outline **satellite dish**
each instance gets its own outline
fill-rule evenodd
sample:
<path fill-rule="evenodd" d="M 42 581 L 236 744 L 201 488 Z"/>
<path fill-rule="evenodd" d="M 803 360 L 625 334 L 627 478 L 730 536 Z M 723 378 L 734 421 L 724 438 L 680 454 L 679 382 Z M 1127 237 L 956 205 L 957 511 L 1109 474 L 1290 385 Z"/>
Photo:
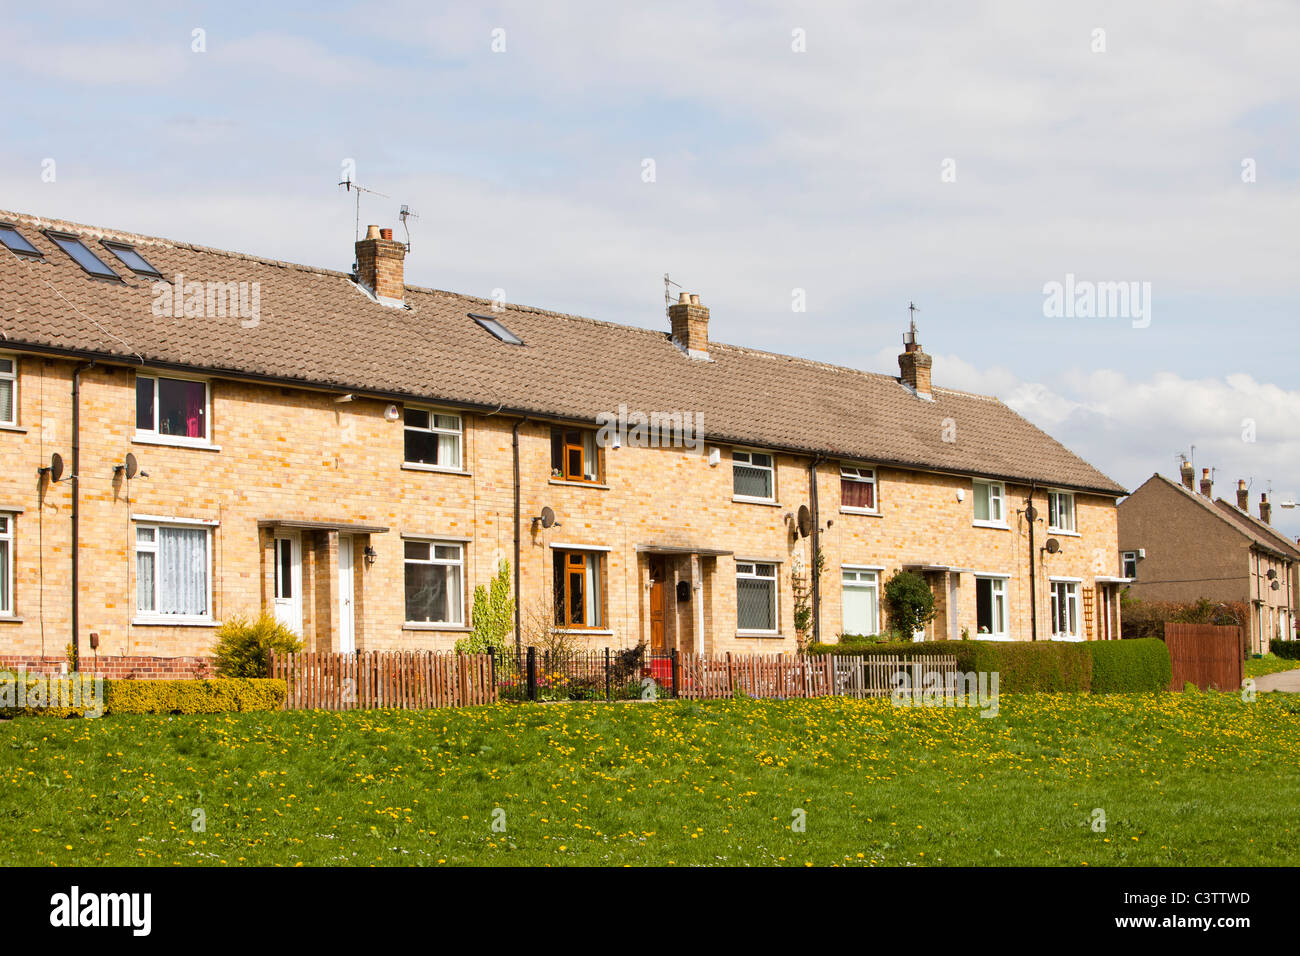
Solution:
<path fill-rule="evenodd" d="M 54 482 L 58 482 L 61 478 L 63 474 L 64 466 L 63 460 L 60 454 L 56 452 L 51 455 L 49 470 L 50 479 Z"/>
<path fill-rule="evenodd" d="M 556 522 L 556 516 L 554 511 L 551 507 L 547 506 L 542 509 L 541 516 L 540 515 L 542 528 L 551 528 Z"/>
<path fill-rule="evenodd" d="M 1271 590 L 1280 590 L 1280 583 L 1274 579 L 1271 584 Z"/>
<path fill-rule="evenodd" d="M 1277 578 L 1277 573 L 1276 569 L 1269 569 L 1266 576 L 1271 581 Z"/>
<path fill-rule="evenodd" d="M 1061 547 L 1059 540 L 1055 538 L 1048 538 L 1044 546 L 1046 551 L 1050 554 L 1055 554 L 1059 552 Z"/>
<path fill-rule="evenodd" d="M 133 453 L 128 452 L 125 457 L 125 475 L 127 479 L 132 479 L 137 475 L 139 470 L 137 460 Z"/>
<path fill-rule="evenodd" d="M 1030 522 L 1037 521 L 1038 515 L 1036 507 L 1031 504 L 1026 509 L 1026 516 Z"/>
<path fill-rule="evenodd" d="M 806 505 L 801 505 L 798 512 L 797 522 L 798 532 L 801 537 L 806 537 L 811 533 L 812 527 L 812 518 L 810 510 Z"/>

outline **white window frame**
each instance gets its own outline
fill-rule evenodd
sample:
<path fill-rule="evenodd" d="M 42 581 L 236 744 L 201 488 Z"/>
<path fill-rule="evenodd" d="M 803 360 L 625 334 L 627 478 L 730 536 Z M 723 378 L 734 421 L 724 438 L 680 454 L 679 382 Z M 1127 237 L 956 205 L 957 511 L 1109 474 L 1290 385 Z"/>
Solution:
<path fill-rule="evenodd" d="M 0 353 L 0 360 L 9 361 L 12 366 L 11 371 L 7 372 L 0 370 L 0 381 L 10 382 L 11 398 L 11 416 L 7 419 L 0 418 L 0 425 L 17 426 L 19 417 L 19 407 L 18 356 L 7 353 Z"/>
<path fill-rule="evenodd" d="M 1078 579 L 1054 579 L 1049 579 L 1051 598 L 1050 604 L 1052 633 L 1052 639 L 1060 641 L 1079 641 L 1083 640 L 1080 619 L 1081 609 L 1080 605 L 1081 583 Z M 1060 614 L 1059 602 L 1064 596 L 1071 621 L 1074 629 L 1070 631 L 1060 631 L 1057 627 Z"/>
<path fill-rule="evenodd" d="M 209 379 L 181 374 L 146 371 L 137 372 L 135 386 L 136 390 L 141 379 L 153 380 L 154 392 L 153 409 L 153 429 L 141 429 L 136 424 L 134 440 L 147 443 L 206 448 L 215 448 L 212 442 L 211 383 Z M 187 436 L 168 435 L 159 433 L 158 424 L 161 411 L 159 397 L 159 381 L 162 377 L 176 381 L 201 383 L 204 387 L 204 423 L 206 435 L 201 438 L 191 438 Z M 138 391 L 133 391 L 132 396 L 132 421 L 137 421 L 136 403 L 138 399 Z"/>
<path fill-rule="evenodd" d="M 215 522 L 203 520 L 186 520 L 182 519 L 166 520 L 148 516 L 133 516 L 133 538 L 132 561 L 130 565 L 132 581 L 131 599 L 135 607 L 134 624 L 151 625 L 211 625 L 215 623 L 213 612 L 213 530 Z M 157 610 L 161 603 L 161 577 L 157 563 L 157 547 L 160 528 L 179 528 L 189 530 L 202 530 L 206 532 L 205 547 L 206 569 L 205 573 L 207 613 L 200 615 L 172 614 L 162 613 Z M 138 556 L 141 552 L 154 554 L 154 573 L 153 610 L 140 610 L 137 574 Z M 141 542 L 138 535 L 141 529 L 153 530 L 153 541 Z"/>
<path fill-rule="evenodd" d="M 874 505 L 870 509 L 843 505 L 843 496 L 841 491 L 841 511 L 848 513 L 863 514 L 878 514 L 880 505 L 879 488 L 876 469 L 870 466 L 842 463 L 840 467 L 840 482 L 851 481 L 870 485 L 872 489 L 872 498 Z"/>
<path fill-rule="evenodd" d="M 981 493 L 986 494 L 989 508 L 989 519 L 973 518 L 973 525 L 980 527 L 1000 528 L 1004 529 L 1008 527 L 1006 517 L 1005 486 L 1004 482 L 981 479 L 972 479 L 972 515 L 974 515 L 976 500 Z M 995 501 L 996 505 L 997 517 L 993 517 Z"/>
<path fill-rule="evenodd" d="M 6 563 L 7 579 L 5 583 L 4 593 L 0 595 L 4 600 L 0 602 L 0 617 L 11 618 L 15 616 L 15 609 L 16 603 L 14 593 L 15 578 L 14 551 L 16 512 L 0 511 L 0 519 L 3 519 L 3 528 L 0 528 L 0 549 L 6 552 Z"/>
<path fill-rule="evenodd" d="M 732 455 L 733 469 L 733 500 L 743 502 L 766 503 L 775 503 L 777 499 L 776 476 L 775 472 L 776 458 L 774 453 L 753 449 L 733 449 Z M 767 472 L 769 476 L 769 483 L 771 491 L 769 497 L 753 496 L 740 494 L 735 491 L 735 479 L 736 469 L 738 465 L 756 470 Z M 753 455 L 763 455 L 771 461 L 768 465 L 754 464 Z"/>
<path fill-rule="evenodd" d="M 976 587 L 976 638 L 984 640 L 1010 640 L 1010 612 L 1007 585 L 1010 575 L 1000 574 L 976 573 L 975 577 Z M 991 601 L 996 619 L 996 606 L 1001 603 L 1002 630 L 985 633 L 978 631 L 978 589 L 980 581 L 989 581 L 991 588 Z"/>
<path fill-rule="evenodd" d="M 741 624 L 739 617 L 739 587 L 737 587 L 737 633 L 741 635 L 758 635 L 771 636 L 780 634 L 779 595 L 780 565 L 776 563 L 736 559 L 736 575 L 738 583 L 741 579 L 771 582 L 771 599 L 770 603 L 774 627 L 770 629 L 745 628 Z M 772 575 L 758 574 L 759 567 L 772 569 Z"/>
<path fill-rule="evenodd" d="M 403 535 L 403 617 L 407 619 L 407 610 L 405 602 L 405 594 L 407 567 L 412 565 L 452 567 L 459 568 L 460 608 L 460 620 L 432 621 L 421 621 L 405 620 L 406 625 L 417 627 L 432 627 L 436 626 L 465 627 L 466 595 L 466 542 L 461 540 L 407 535 Z M 429 556 L 426 560 L 406 557 L 406 544 L 423 544 L 429 546 Z M 459 553 L 459 559 L 438 558 L 436 547 L 455 547 Z"/>
<path fill-rule="evenodd" d="M 1124 577 L 1135 580 L 1137 576 L 1138 554 L 1136 550 L 1121 551 L 1121 572 Z M 1128 570 L 1130 562 L 1134 572 L 1131 575 Z"/>
<path fill-rule="evenodd" d="M 465 419 L 459 412 L 422 405 L 408 405 L 403 408 L 403 466 L 409 469 L 445 472 L 463 472 L 465 468 Z M 411 461 L 406 458 L 405 436 L 408 431 L 437 435 L 455 435 L 457 442 L 457 464 L 453 466 L 441 464 L 431 464 Z M 430 423 L 429 427 L 423 428 L 406 424 L 405 417 L 407 411 L 418 411 L 428 415 Z M 459 422 L 455 430 L 436 426 L 437 416 L 453 417 Z"/>
<path fill-rule="evenodd" d="M 1053 533 L 1071 535 L 1078 535 L 1077 524 L 1077 502 L 1074 493 L 1063 491 L 1048 491 L 1048 530 Z M 1068 524 L 1062 524 L 1061 520 L 1064 515 L 1061 504 L 1068 501 Z"/>
<path fill-rule="evenodd" d="M 842 634 L 859 633 L 850 630 L 843 614 L 843 595 L 846 590 L 870 590 L 874 592 L 874 619 L 871 629 L 863 634 L 870 636 L 880 634 L 880 580 L 881 568 L 857 565 L 843 564 L 841 568 L 841 622 Z M 846 580 L 851 574 L 855 581 L 850 582 Z"/>

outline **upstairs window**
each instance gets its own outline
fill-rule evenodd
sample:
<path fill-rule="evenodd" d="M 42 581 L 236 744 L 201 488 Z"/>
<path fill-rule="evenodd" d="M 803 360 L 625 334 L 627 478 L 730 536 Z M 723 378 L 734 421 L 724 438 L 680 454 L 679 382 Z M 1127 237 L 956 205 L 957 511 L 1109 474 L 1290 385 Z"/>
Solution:
<path fill-rule="evenodd" d="M 115 255 L 119 260 L 133 272 L 138 275 L 150 278 L 161 279 L 161 273 L 154 267 L 132 246 L 127 244 L 103 240 L 102 245 Z"/>
<path fill-rule="evenodd" d="M 208 384 L 203 381 L 179 379 L 158 376 L 136 375 L 136 428 L 138 436 L 161 439 L 183 444 L 207 444 L 210 439 L 208 424 Z"/>
<path fill-rule="evenodd" d="M 1049 492 L 1048 498 L 1049 512 L 1049 531 L 1065 533 L 1076 533 L 1074 494 L 1065 492 Z"/>
<path fill-rule="evenodd" d="M 1005 527 L 1006 523 L 1004 508 L 1004 487 L 1002 483 L 976 480 L 973 484 L 973 499 L 974 521 L 977 525 Z"/>
<path fill-rule="evenodd" d="M 0 356 L 0 425 L 9 425 L 13 426 L 17 424 L 18 391 L 17 370 L 17 360 L 11 356 Z"/>
<path fill-rule="evenodd" d="M 97 278 L 122 281 L 120 277 L 77 237 L 69 234 L 46 232 L 46 236 L 58 246 L 90 275 Z"/>
<path fill-rule="evenodd" d="M 601 628 L 603 621 L 603 592 L 601 568 L 602 555 L 597 552 L 555 550 L 553 558 L 555 622 L 557 626 L 568 628 Z"/>
<path fill-rule="evenodd" d="M 14 226 L 6 223 L 0 223 L 0 243 L 16 255 L 27 258 L 38 259 L 43 258 L 42 254 L 21 235 Z"/>
<path fill-rule="evenodd" d="M 600 479 L 599 455 L 595 430 L 554 427 L 551 432 L 551 474 L 553 479 L 591 483 L 597 483 Z"/>
<path fill-rule="evenodd" d="M 877 510 L 875 469 L 866 467 L 842 465 L 840 469 L 841 481 L 841 508 L 849 511 L 873 513 Z"/>
<path fill-rule="evenodd" d="M 457 470 L 462 469 L 462 450 L 463 422 L 460 416 L 426 409 L 407 407 L 404 412 L 404 461 L 408 464 L 440 469 Z"/>
<path fill-rule="evenodd" d="M 772 455 L 759 452 L 737 450 L 733 452 L 733 496 L 741 499 L 759 501 L 775 501 L 774 478 L 774 460 Z"/>

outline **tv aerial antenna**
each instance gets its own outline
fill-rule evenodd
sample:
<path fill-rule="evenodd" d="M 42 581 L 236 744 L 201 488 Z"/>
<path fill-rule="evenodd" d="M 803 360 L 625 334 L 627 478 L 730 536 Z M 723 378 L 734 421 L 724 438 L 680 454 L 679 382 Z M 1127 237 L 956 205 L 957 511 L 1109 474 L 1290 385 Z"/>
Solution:
<path fill-rule="evenodd" d="M 359 241 L 360 237 L 359 231 L 361 194 L 364 193 L 383 198 L 392 198 L 387 195 L 361 185 L 352 181 L 349 175 L 345 180 L 338 183 L 339 186 L 344 186 L 349 192 L 356 191 L 355 233 L 353 241 Z"/>
<path fill-rule="evenodd" d="M 399 216 L 406 234 L 406 249 L 409 254 L 411 250 L 410 231 L 408 219 L 420 219 L 419 214 L 410 208 L 409 204 L 402 204 L 400 209 Z"/>
<path fill-rule="evenodd" d="M 671 287 L 675 286 L 679 289 L 684 288 L 678 283 L 672 280 L 667 272 L 663 275 L 665 294 L 665 310 L 667 315 L 669 307 L 672 305 L 672 298 Z"/>

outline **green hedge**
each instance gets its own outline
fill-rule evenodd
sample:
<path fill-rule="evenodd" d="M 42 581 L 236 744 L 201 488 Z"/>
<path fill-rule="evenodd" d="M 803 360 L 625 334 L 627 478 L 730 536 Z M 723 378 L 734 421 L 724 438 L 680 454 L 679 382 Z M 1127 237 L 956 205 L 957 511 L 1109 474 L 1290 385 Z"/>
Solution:
<path fill-rule="evenodd" d="M 1125 693 L 1168 690 L 1171 682 L 1171 662 L 1167 647 L 1161 639 L 1143 638 L 1118 641 L 1105 641 L 1089 642 L 1084 645 L 1092 655 L 1092 693 Z"/>
<path fill-rule="evenodd" d="M 246 711 L 268 711 L 281 709 L 287 694 L 285 680 L 264 678 L 219 678 L 207 680 L 103 680 L 101 710 L 109 714 L 201 714 Z M 51 716 L 59 717 L 97 715 L 93 695 L 93 680 L 90 676 L 45 678 L 28 674 L 25 692 L 30 700 L 32 689 L 37 686 L 47 695 L 46 701 L 57 699 L 69 703 L 76 702 L 76 706 L 29 706 L 22 708 L 4 705 L 16 703 L 16 697 L 0 700 L 0 713 Z M 0 679 L 13 679 L 13 672 L 0 672 Z M 73 688 L 76 680 L 81 682 L 80 688 Z"/>
<path fill-rule="evenodd" d="M 820 644 L 810 645 L 809 654 L 876 654 L 909 657 L 932 654 L 944 654 L 956 657 L 959 672 L 999 673 L 999 693 L 1056 692 L 1084 692 L 1105 693 L 1167 690 L 1171 679 L 1169 654 L 1163 642 L 1155 638 L 1118 641 L 1086 642 L 1021 641 L 1001 642 L 975 640 L 920 642 Z"/>
<path fill-rule="evenodd" d="M 1300 640 L 1284 641 L 1275 640 L 1270 642 L 1270 651 L 1278 657 L 1290 660 L 1300 660 Z"/>

